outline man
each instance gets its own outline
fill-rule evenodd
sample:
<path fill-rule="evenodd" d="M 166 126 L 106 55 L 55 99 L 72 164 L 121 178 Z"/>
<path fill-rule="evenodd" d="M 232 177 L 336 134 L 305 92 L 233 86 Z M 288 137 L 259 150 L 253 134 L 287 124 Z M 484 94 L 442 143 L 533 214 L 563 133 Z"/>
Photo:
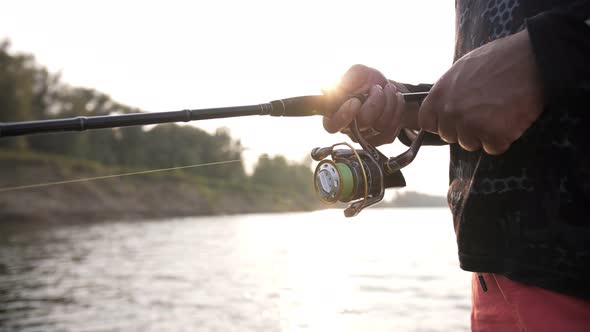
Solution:
<path fill-rule="evenodd" d="M 456 0 L 457 39 L 454 64 L 435 84 L 414 86 L 387 80 L 378 70 L 359 65 L 352 66 L 333 93 L 337 95 L 369 94 L 364 104 L 355 98 L 348 99 L 333 116 L 324 118 L 324 127 L 329 133 L 344 131 L 355 117 L 363 131 L 372 134 L 370 141 L 377 145 L 392 142 L 397 136 L 405 143 L 413 130 L 423 128 L 431 133 L 427 143 L 449 143 L 451 152 L 449 202 L 453 215 L 461 268 L 474 272 L 472 326 L 473 331 L 590 331 L 590 99 L 590 1 L 488 0 Z M 421 106 L 404 102 L 400 92 L 431 91 Z"/>

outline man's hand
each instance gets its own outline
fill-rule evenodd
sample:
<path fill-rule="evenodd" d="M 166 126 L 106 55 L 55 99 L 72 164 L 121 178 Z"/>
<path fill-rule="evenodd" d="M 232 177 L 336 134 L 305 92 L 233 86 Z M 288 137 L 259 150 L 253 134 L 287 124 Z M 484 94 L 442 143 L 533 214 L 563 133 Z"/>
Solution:
<path fill-rule="evenodd" d="M 419 124 L 421 128 L 436 133 L 447 143 L 459 143 L 462 148 L 473 151 L 483 148 L 487 153 L 496 155 L 505 152 L 532 124 L 541 114 L 543 107 L 542 89 L 529 39 L 528 32 L 526 30 L 510 36 L 487 44 L 467 54 L 456 62 L 434 85 L 419 111 Z"/>
<path fill-rule="evenodd" d="M 331 133 L 341 131 L 349 135 L 348 126 L 356 117 L 360 130 L 372 129 L 378 134 L 367 139 L 372 144 L 377 145 L 394 142 L 400 128 L 404 125 L 406 108 L 415 110 L 413 115 L 417 114 L 417 105 L 412 105 L 407 107 L 400 92 L 408 92 L 402 84 L 388 81 L 383 74 L 375 69 L 361 65 L 354 65 L 342 77 L 340 83 L 329 94 L 335 97 L 343 97 L 360 94 L 368 94 L 366 102 L 362 103 L 356 98 L 351 98 L 345 101 L 337 111 L 329 117 L 325 117 L 323 123 L 326 130 Z M 416 116 L 414 116 L 414 124 L 411 128 L 416 126 Z"/>

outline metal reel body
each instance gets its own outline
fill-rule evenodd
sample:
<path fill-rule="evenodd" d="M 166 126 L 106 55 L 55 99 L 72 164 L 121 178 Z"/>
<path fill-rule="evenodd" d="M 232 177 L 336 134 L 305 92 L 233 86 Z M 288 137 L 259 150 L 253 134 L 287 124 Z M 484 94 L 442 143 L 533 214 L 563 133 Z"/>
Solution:
<path fill-rule="evenodd" d="M 328 148 L 316 149 L 312 152 L 313 159 L 320 161 L 314 173 L 314 189 L 322 201 L 327 204 L 333 204 L 337 202 L 347 203 L 352 202 L 345 210 L 345 216 L 350 217 L 357 215 L 361 210 L 382 200 L 386 188 L 405 186 L 405 180 L 400 170 L 389 174 L 385 171 L 383 163 L 388 159 L 376 150 L 370 151 L 355 149 L 336 149 L 332 146 Z M 331 159 L 325 159 L 329 155 Z"/>

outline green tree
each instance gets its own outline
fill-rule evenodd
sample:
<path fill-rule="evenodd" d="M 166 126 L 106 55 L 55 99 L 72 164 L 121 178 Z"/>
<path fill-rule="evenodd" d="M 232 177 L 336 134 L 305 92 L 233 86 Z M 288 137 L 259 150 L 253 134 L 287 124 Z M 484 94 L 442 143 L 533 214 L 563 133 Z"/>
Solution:
<path fill-rule="evenodd" d="M 31 55 L 17 55 L 13 56 L 9 54 L 10 43 L 4 40 L 0 45 L 0 121 L 24 121 L 32 119 L 32 108 L 34 96 L 35 77 L 36 65 L 34 59 Z M 27 149 L 27 143 L 26 138 L 16 138 L 18 139 L 3 140 L 0 144 L 22 150 Z"/>
<path fill-rule="evenodd" d="M 250 180 L 255 184 L 259 184 L 277 188 L 282 188 L 286 191 L 305 195 L 313 195 L 313 174 L 308 164 L 302 163 L 288 163 L 284 156 L 279 155 L 272 158 L 265 154 L 260 157 Z"/>

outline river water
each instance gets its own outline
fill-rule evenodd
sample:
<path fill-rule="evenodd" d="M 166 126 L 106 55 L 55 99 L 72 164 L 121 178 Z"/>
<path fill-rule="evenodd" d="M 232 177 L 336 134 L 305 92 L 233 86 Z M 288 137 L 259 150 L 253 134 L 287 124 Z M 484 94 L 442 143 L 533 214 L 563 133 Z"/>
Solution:
<path fill-rule="evenodd" d="M 470 274 L 459 269 L 450 213 L 445 209 L 378 209 L 372 208 L 351 219 L 345 219 L 339 209 L 305 213 L 227 216 L 71 225 L 0 225 L 0 331 L 463 331 L 469 328 L 470 296 Z"/>

